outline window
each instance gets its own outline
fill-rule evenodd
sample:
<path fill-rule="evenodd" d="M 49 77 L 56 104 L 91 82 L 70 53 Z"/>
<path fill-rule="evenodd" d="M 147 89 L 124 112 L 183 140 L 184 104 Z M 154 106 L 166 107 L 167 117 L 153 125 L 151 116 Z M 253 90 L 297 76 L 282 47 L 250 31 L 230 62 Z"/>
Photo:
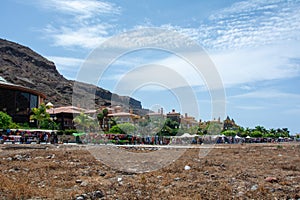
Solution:
<path fill-rule="evenodd" d="M 30 94 L 25 92 L 21 92 L 17 91 L 16 96 L 16 113 L 19 114 L 26 114 L 24 115 L 28 114 L 29 110 L 30 102 Z"/>
<path fill-rule="evenodd" d="M 30 97 L 30 111 L 33 107 L 34 108 L 38 107 L 38 97 L 35 95 L 31 94 Z"/>

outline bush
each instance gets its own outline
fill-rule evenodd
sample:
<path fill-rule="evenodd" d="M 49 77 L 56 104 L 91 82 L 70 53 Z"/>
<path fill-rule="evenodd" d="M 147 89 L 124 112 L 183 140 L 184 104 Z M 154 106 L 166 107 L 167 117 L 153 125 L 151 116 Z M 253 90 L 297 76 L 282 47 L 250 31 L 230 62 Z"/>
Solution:
<path fill-rule="evenodd" d="M 136 130 L 136 128 L 134 127 L 135 126 L 129 123 L 121 123 L 123 124 L 118 124 L 113 126 L 109 131 L 110 133 L 125 134 L 130 134 Z"/>
<path fill-rule="evenodd" d="M 265 134 L 264 137 L 267 138 L 274 138 L 275 136 L 275 135 L 271 133 L 269 134 Z"/>
<path fill-rule="evenodd" d="M 119 141 L 115 140 L 110 140 L 109 142 L 113 143 L 114 144 L 119 144 L 123 145 L 124 144 L 128 144 L 129 142 L 129 140 L 117 140 Z"/>
<path fill-rule="evenodd" d="M 0 112 L 0 128 L 3 129 L 14 128 L 18 128 L 18 125 L 16 124 L 12 121 L 12 117 L 7 114 L 8 113 Z"/>
<path fill-rule="evenodd" d="M 241 137 L 247 137 L 248 135 L 248 133 L 246 132 L 242 132 L 241 135 Z"/>
<path fill-rule="evenodd" d="M 77 133 L 79 132 L 75 129 L 68 129 L 66 130 L 65 131 L 64 129 L 63 134 L 68 135 L 72 135 L 73 133 Z"/>
<path fill-rule="evenodd" d="M 233 136 L 237 135 L 237 131 L 231 130 L 225 130 L 227 131 L 223 131 L 222 134 L 224 134 L 226 136 Z"/>

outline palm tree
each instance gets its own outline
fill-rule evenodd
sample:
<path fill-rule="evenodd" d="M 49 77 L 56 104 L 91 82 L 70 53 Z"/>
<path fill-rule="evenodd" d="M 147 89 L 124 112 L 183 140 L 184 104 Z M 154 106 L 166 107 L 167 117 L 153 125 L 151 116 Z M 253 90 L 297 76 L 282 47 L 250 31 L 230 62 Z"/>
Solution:
<path fill-rule="evenodd" d="M 103 130 L 103 121 L 104 117 L 103 112 L 101 112 L 97 114 L 97 119 L 98 119 L 101 130 Z"/>
<path fill-rule="evenodd" d="M 240 136 L 245 132 L 245 131 L 244 127 L 240 126 L 238 127 L 238 131 L 237 135 Z"/>
<path fill-rule="evenodd" d="M 282 135 L 285 137 L 289 137 L 289 132 L 291 132 L 287 129 L 289 128 L 282 128 Z"/>
<path fill-rule="evenodd" d="M 273 138 L 275 136 L 276 132 L 277 131 L 273 128 L 272 127 L 269 131 L 269 136 L 270 134 Z"/>
<path fill-rule="evenodd" d="M 255 130 L 260 132 L 263 133 L 265 129 L 263 126 L 257 126 L 256 125 Z"/>
<path fill-rule="evenodd" d="M 38 107 L 40 108 L 33 108 L 32 110 L 33 114 L 30 116 L 30 120 L 36 120 L 37 122 L 37 128 L 40 128 L 41 124 L 43 121 L 47 121 L 50 120 L 50 114 L 46 112 L 47 110 L 47 106 L 44 104 L 42 104 Z"/>
<path fill-rule="evenodd" d="M 109 127 L 108 113 L 108 109 L 104 108 L 106 109 L 103 109 L 99 114 L 98 112 L 97 118 L 99 122 L 100 128 L 105 131 L 108 131 Z"/>
<path fill-rule="evenodd" d="M 73 123 L 74 121 L 76 127 L 81 131 L 88 131 L 86 130 L 93 127 L 95 122 L 94 119 L 93 119 L 89 116 L 83 113 L 80 113 L 80 114 L 76 116 L 73 120 Z"/>
<path fill-rule="evenodd" d="M 104 127 L 105 131 L 108 131 L 109 127 L 109 123 L 107 122 L 109 122 L 108 117 L 108 108 L 107 110 L 106 108 L 102 110 L 103 115 L 104 119 Z"/>

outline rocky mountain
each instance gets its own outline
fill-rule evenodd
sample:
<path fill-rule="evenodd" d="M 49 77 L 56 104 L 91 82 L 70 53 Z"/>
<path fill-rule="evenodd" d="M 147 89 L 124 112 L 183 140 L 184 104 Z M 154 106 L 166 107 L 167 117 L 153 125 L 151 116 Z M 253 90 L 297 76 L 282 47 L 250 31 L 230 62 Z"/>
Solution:
<path fill-rule="evenodd" d="M 57 71 L 55 64 L 40 55 L 29 48 L 13 42 L 1 39 L 0 40 L 0 75 L 8 81 L 12 83 L 24 86 L 44 93 L 47 97 L 46 102 L 51 101 L 54 105 L 59 106 L 72 105 L 72 101 L 73 87 L 75 82 L 67 79 Z M 80 95 L 87 95 L 91 96 L 95 95 L 95 104 L 100 107 L 102 105 L 106 106 L 111 105 L 111 99 L 114 94 L 109 91 L 93 85 L 84 83 L 76 82 L 76 87 L 80 87 Z M 129 97 L 116 95 L 113 99 L 117 99 L 122 105 L 122 102 L 129 102 L 130 107 L 136 110 L 142 109 L 141 102 Z"/>

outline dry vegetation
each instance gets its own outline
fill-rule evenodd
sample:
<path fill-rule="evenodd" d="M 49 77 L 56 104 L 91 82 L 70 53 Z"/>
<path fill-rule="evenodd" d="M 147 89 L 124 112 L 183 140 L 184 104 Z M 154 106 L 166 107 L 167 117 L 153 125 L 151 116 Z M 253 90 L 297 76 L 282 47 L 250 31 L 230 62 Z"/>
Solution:
<path fill-rule="evenodd" d="M 199 149 L 188 149 L 183 156 L 170 165 L 156 171 L 138 174 L 132 174 L 114 170 L 98 161 L 82 146 L 44 146 L 30 145 L 31 148 L 39 149 L 22 149 L 18 147 L 29 147 L 29 146 L 11 145 L 0 145 L 0 164 L 1 168 L 0 177 L 0 199 L 110 199 L 277 199 L 300 199 L 300 144 L 292 143 L 291 144 L 255 145 L 256 144 L 217 146 L 225 148 L 213 149 L 205 158 L 199 158 Z M 183 169 L 186 165 L 191 166 L 190 170 Z"/>

